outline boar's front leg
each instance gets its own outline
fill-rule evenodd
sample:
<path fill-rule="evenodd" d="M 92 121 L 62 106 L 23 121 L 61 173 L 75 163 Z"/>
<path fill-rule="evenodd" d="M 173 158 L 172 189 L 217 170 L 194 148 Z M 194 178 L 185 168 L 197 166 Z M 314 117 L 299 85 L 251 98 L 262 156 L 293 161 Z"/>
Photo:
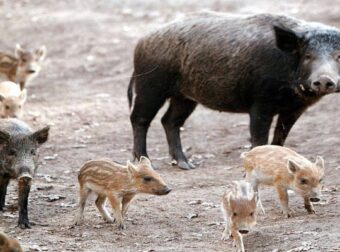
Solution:
<path fill-rule="evenodd" d="M 274 114 L 275 113 L 271 110 L 270 105 L 266 105 L 264 104 L 262 105 L 254 104 L 250 110 L 250 128 L 251 140 L 252 148 L 253 148 L 257 146 L 264 145 L 268 144 L 268 140 L 270 127 L 273 119 Z"/>
<path fill-rule="evenodd" d="M 165 130 L 168 143 L 169 147 L 169 153 L 172 158 L 177 161 L 177 166 L 182 169 L 186 170 L 191 169 L 196 167 L 189 162 L 183 152 L 182 147 L 180 136 L 180 128 L 184 123 L 185 121 L 194 110 L 197 104 L 197 103 L 182 96 L 171 97 L 170 105 L 166 113 L 162 118 L 162 123 Z"/>
<path fill-rule="evenodd" d="M 31 178 L 25 177 L 20 177 L 18 183 L 18 189 L 19 197 L 18 195 L 19 201 L 19 218 L 18 223 L 19 227 L 23 229 L 27 228 L 31 228 L 28 217 L 28 199 L 30 191 L 31 185 Z"/>
<path fill-rule="evenodd" d="M 291 129 L 297 120 L 305 110 L 305 108 L 293 111 L 287 111 L 280 113 L 278 119 L 274 134 L 274 137 L 272 143 L 274 145 L 278 145 L 283 146 L 286 139 Z"/>
<path fill-rule="evenodd" d="M 5 175 L 2 175 L 0 178 L 0 211 L 3 211 L 3 209 L 5 205 L 5 199 L 7 191 L 7 187 L 9 183 L 10 180 L 9 176 Z"/>

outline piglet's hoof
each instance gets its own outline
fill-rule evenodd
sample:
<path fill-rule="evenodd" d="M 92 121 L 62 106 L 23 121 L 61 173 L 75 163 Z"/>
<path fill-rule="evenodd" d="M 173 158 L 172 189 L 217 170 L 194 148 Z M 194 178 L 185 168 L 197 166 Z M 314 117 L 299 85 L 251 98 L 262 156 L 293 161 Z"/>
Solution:
<path fill-rule="evenodd" d="M 125 229 L 125 225 L 123 224 L 119 224 L 118 226 L 118 230 L 121 231 Z"/>

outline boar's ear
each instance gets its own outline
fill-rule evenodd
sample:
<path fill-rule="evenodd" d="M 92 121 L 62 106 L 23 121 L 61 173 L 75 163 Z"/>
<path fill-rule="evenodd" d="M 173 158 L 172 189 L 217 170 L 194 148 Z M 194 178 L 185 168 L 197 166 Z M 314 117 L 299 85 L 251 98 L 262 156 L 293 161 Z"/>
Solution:
<path fill-rule="evenodd" d="M 133 174 L 137 173 L 137 169 L 139 169 L 129 161 L 127 161 L 127 165 L 128 171 L 131 175 L 135 175 Z"/>
<path fill-rule="evenodd" d="M 24 51 L 22 47 L 21 48 L 20 44 L 16 44 L 15 50 L 14 53 L 15 57 L 18 59 L 22 57 Z"/>
<path fill-rule="evenodd" d="M 302 39 L 299 35 L 292 31 L 278 26 L 274 26 L 273 28 L 274 30 L 276 42 L 277 47 L 284 52 L 293 53 L 298 50 L 300 42 Z"/>
<path fill-rule="evenodd" d="M 46 55 L 46 48 L 44 45 L 42 46 L 38 49 L 35 51 L 36 56 L 37 56 L 39 61 L 45 60 L 44 59 Z"/>
<path fill-rule="evenodd" d="M 23 103 L 26 101 L 27 97 L 27 89 L 23 89 L 25 90 L 22 90 L 20 95 L 19 98 L 22 104 Z"/>
<path fill-rule="evenodd" d="M 7 237 L 4 233 L 0 232 L 0 248 L 2 248 L 7 247 L 9 242 Z"/>
<path fill-rule="evenodd" d="M 141 156 L 139 162 L 141 164 L 145 165 L 149 167 L 151 167 L 151 162 L 147 157 L 143 156 Z"/>
<path fill-rule="evenodd" d="M 10 138 L 10 134 L 6 133 L 8 132 L 0 131 L 0 145 L 6 144 L 8 143 Z"/>
<path fill-rule="evenodd" d="M 324 168 L 324 160 L 321 156 L 317 156 L 316 158 L 315 165 L 323 170 L 324 170 L 325 166 Z"/>
<path fill-rule="evenodd" d="M 47 126 L 42 129 L 35 132 L 31 135 L 31 138 L 36 141 L 37 141 L 38 144 L 42 144 L 46 142 L 48 140 L 49 132 L 50 127 L 48 126 Z"/>
<path fill-rule="evenodd" d="M 291 160 L 288 160 L 287 167 L 288 165 L 288 169 L 290 173 L 294 173 L 301 169 L 299 165 L 295 162 Z"/>

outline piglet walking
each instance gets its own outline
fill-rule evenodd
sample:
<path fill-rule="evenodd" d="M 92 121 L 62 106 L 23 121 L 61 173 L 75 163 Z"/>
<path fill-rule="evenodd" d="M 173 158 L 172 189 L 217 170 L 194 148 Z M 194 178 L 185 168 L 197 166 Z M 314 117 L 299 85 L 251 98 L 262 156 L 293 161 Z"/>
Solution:
<path fill-rule="evenodd" d="M 97 193 L 96 205 L 104 220 L 111 223 L 116 222 L 120 231 L 125 228 L 123 221 L 123 218 L 127 211 L 130 203 L 135 196 L 140 193 L 144 193 L 156 195 L 167 195 L 171 190 L 165 183 L 161 177 L 152 169 L 150 160 L 147 158 L 142 156 L 138 164 L 135 165 L 128 161 L 126 166 L 113 162 L 109 159 L 93 160 L 86 163 L 83 166 L 80 170 L 78 178 L 80 186 L 80 196 L 79 211 L 75 220 L 75 225 L 80 225 L 83 219 L 83 214 L 86 201 L 91 192 Z M 110 215 L 106 209 L 105 204 L 108 198 L 114 212 L 114 220 Z"/>
<path fill-rule="evenodd" d="M 244 165 L 246 172 L 246 180 L 251 183 L 255 192 L 258 192 L 258 187 L 260 184 L 274 186 L 278 194 L 282 210 L 285 216 L 290 217 L 292 216 L 292 212 L 288 206 L 288 189 L 291 189 L 304 198 L 304 205 L 309 214 L 313 214 L 315 212 L 312 202 L 316 202 L 320 201 L 321 193 L 321 185 L 320 183 L 324 175 L 324 161 L 322 157 L 318 156 L 316 157 L 316 161 L 313 163 L 289 148 L 272 145 L 263 145 L 255 148 L 248 152 L 243 153 L 241 157 L 244 157 Z M 262 207 L 260 199 L 258 204 Z"/>
<path fill-rule="evenodd" d="M 227 189 L 223 196 L 221 209 L 223 213 L 226 224 L 221 240 L 225 240 L 231 237 L 234 239 L 235 244 L 237 248 L 237 252 L 245 252 L 242 235 L 248 233 L 251 227 L 253 227 L 256 223 L 256 203 L 257 197 L 252 188 L 251 184 L 247 182 L 243 181 L 234 181 L 230 189 Z"/>

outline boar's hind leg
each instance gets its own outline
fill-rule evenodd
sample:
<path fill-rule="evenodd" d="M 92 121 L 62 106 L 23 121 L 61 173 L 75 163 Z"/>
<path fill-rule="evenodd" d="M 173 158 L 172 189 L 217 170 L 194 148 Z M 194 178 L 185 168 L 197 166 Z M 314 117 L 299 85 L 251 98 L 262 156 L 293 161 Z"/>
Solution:
<path fill-rule="evenodd" d="M 299 109 L 301 110 L 294 111 L 290 113 L 291 112 L 280 113 L 278 119 L 274 134 L 274 137 L 272 143 L 274 145 L 278 145 L 283 146 L 286 139 L 290 131 L 294 124 L 304 111 L 306 109 Z"/>
<path fill-rule="evenodd" d="M 19 219 L 18 223 L 19 227 L 23 229 L 27 228 L 31 228 L 28 217 L 28 199 L 30 191 L 31 185 L 31 178 L 28 178 L 24 177 L 19 179 L 18 185 L 19 191 L 18 189 L 19 195 Z"/>
<path fill-rule="evenodd" d="M 168 143 L 169 147 L 169 152 L 172 158 L 177 161 L 177 164 L 179 168 L 187 170 L 191 169 L 196 167 L 188 161 L 183 152 L 181 143 L 180 134 L 180 128 L 184 123 L 185 121 L 194 110 L 197 104 L 197 103 L 182 96 L 171 97 L 170 105 L 166 113 L 162 118 L 162 123 L 165 130 Z"/>
<path fill-rule="evenodd" d="M 251 141 L 252 147 L 255 147 L 261 145 L 266 145 L 268 142 L 269 132 L 272 121 L 273 120 L 274 112 L 270 110 L 270 108 L 266 105 L 255 105 L 251 108 L 250 113 L 250 127 Z"/>
<path fill-rule="evenodd" d="M 10 178 L 8 176 L 4 175 L 1 177 L 0 178 L 0 211 L 3 211 L 3 209 L 5 205 L 5 199 L 7 191 L 7 187 L 9 183 Z"/>
<path fill-rule="evenodd" d="M 132 112 L 130 118 L 133 130 L 133 136 L 134 140 L 133 145 L 133 152 L 134 158 L 138 159 L 142 156 L 148 157 L 147 152 L 146 146 L 146 142 L 147 132 L 151 122 L 158 111 L 162 106 L 167 98 L 161 93 L 160 94 L 154 89 L 150 89 L 144 88 L 141 92 L 136 95 Z"/>

